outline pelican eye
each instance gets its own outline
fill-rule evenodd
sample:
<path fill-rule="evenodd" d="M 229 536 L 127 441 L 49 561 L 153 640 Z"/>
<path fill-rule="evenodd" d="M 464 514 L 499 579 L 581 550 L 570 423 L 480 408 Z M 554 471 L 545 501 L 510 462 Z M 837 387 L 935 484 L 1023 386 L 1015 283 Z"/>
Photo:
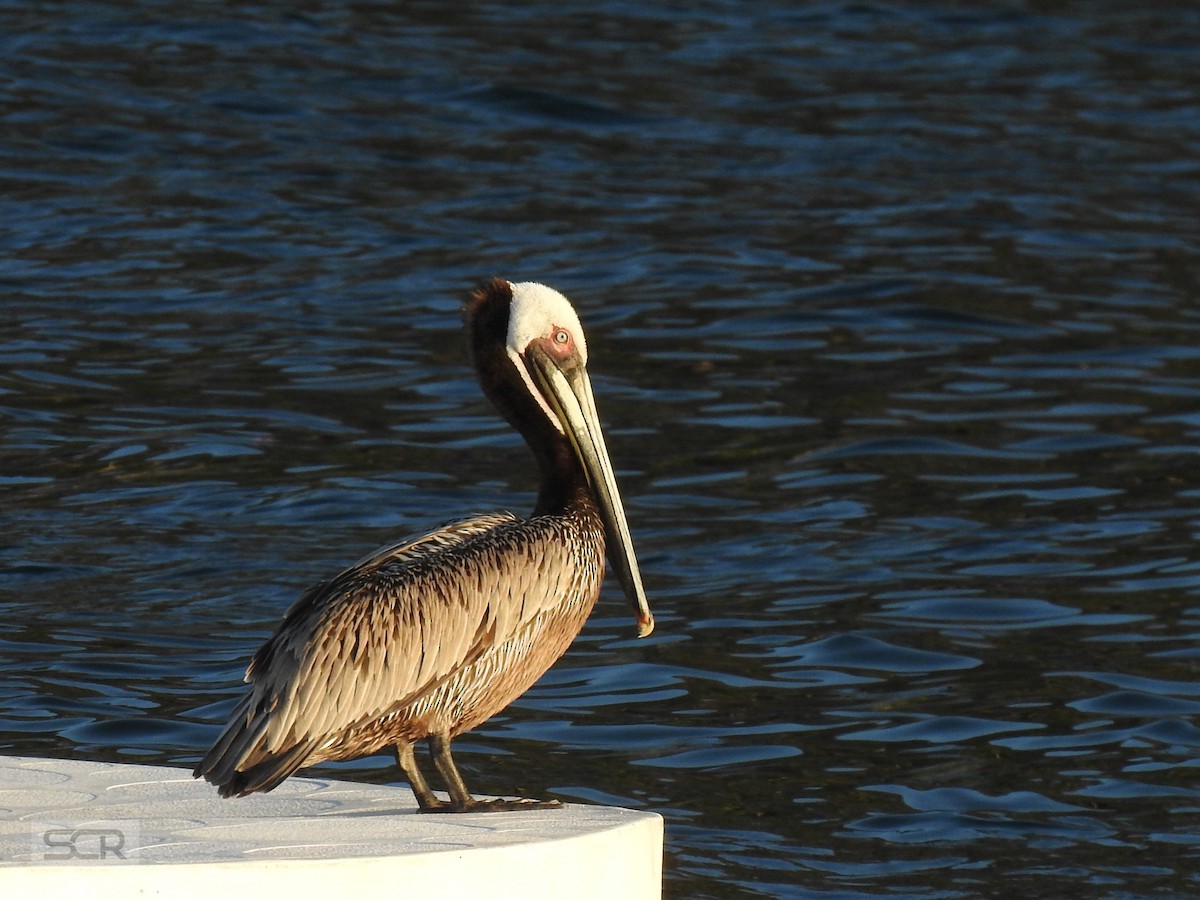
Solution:
<path fill-rule="evenodd" d="M 553 335 L 553 340 L 560 345 L 566 345 L 570 340 L 570 334 L 564 329 L 557 329 Z"/>

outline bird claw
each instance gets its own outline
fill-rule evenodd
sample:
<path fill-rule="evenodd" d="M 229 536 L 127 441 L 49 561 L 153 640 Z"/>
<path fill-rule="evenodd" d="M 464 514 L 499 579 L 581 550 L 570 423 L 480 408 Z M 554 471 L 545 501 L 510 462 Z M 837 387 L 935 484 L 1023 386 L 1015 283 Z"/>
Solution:
<path fill-rule="evenodd" d="M 507 799 L 500 798 L 488 800 L 471 800 L 464 804 L 446 803 L 439 801 L 439 805 L 422 808 L 421 812 L 434 813 L 478 813 L 548 809 L 557 809 L 563 806 L 562 802 L 557 800 L 543 800 L 524 798 Z"/>

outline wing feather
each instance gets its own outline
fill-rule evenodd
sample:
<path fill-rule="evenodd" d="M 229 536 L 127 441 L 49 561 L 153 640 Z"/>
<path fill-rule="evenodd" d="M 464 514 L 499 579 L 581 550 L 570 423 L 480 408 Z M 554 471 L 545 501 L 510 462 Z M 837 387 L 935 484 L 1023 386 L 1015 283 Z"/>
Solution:
<path fill-rule="evenodd" d="M 297 767 L 296 748 L 304 745 L 316 750 L 346 730 L 427 696 L 490 648 L 505 642 L 560 599 L 555 575 L 565 551 L 560 535 L 535 533 L 553 527 L 544 520 L 522 521 L 509 514 L 495 514 L 456 522 L 419 539 L 382 548 L 334 578 L 311 588 L 289 609 L 279 629 L 254 656 L 245 674 L 252 690 L 197 771 L 235 793 L 231 779 L 253 769 L 255 783 L 277 785 L 268 762 L 273 758 L 293 770 Z"/>

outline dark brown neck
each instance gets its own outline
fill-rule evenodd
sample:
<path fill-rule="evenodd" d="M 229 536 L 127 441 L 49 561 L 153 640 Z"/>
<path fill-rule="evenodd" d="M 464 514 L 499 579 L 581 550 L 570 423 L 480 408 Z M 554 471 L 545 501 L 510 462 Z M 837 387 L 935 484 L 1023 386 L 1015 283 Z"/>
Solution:
<path fill-rule="evenodd" d="M 496 279 L 485 284 L 473 293 L 464 310 L 472 359 L 483 391 L 501 414 L 522 436 L 533 452 L 539 469 L 540 487 L 534 515 L 562 514 L 574 509 L 585 508 L 595 510 L 595 503 L 582 468 L 568 440 L 550 420 L 527 386 L 505 349 L 512 296 L 508 282 Z"/>
<path fill-rule="evenodd" d="M 580 465 L 568 447 L 567 455 L 570 462 L 563 464 L 554 463 L 549 468 L 539 460 L 540 487 L 534 515 L 547 515 L 564 514 L 571 511 L 585 509 L 596 511 L 596 505 L 592 492 Z"/>

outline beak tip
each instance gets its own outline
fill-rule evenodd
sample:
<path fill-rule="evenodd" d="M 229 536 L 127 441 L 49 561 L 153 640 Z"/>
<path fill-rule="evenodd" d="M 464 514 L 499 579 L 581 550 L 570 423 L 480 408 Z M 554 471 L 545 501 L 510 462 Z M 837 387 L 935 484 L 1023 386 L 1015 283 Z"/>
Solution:
<path fill-rule="evenodd" d="M 647 618 L 643 619 L 639 617 L 637 623 L 637 632 L 638 638 L 642 638 L 646 637 L 652 633 L 655 626 L 655 622 L 652 615 Z"/>

